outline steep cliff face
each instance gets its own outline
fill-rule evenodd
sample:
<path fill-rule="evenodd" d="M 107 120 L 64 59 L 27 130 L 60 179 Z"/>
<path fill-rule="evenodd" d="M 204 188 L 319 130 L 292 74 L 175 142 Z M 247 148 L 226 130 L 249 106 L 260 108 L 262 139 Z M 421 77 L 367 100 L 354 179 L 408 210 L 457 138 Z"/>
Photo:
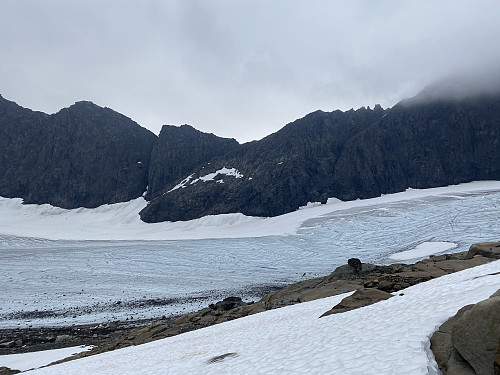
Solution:
<path fill-rule="evenodd" d="M 183 125 L 179 127 L 173 126 L 163 126 L 158 139 L 152 151 L 150 168 L 148 181 L 149 181 L 147 198 L 151 199 L 156 197 L 164 191 L 166 187 L 187 176 L 191 171 L 202 163 L 219 155 L 223 155 L 235 149 L 239 146 L 237 140 L 218 137 L 214 135 L 201 132 L 188 125 Z"/>
<path fill-rule="evenodd" d="M 64 208 L 87 207 L 95 207 L 103 204 L 125 201 L 138 197 L 146 190 L 150 155 L 157 137 L 128 118 L 107 108 L 102 108 L 89 102 L 79 102 L 53 115 L 30 111 L 0 97 L 0 195 L 6 197 L 19 197 L 24 198 L 25 203 L 47 203 Z"/>
<path fill-rule="evenodd" d="M 140 196 L 148 186 L 147 198 L 150 202 L 140 214 L 145 222 L 189 220 L 207 215 L 239 212 L 254 216 L 275 216 L 292 211 L 311 202 L 325 202 L 330 196 L 345 200 L 374 197 L 411 188 L 426 188 L 486 179 L 500 180 L 500 94 L 493 93 L 444 99 L 428 88 L 420 95 L 386 110 L 380 108 L 327 112 L 317 111 L 287 125 L 279 131 L 261 140 L 239 145 L 236 141 L 200 132 L 189 126 L 164 126 L 158 137 L 126 117 L 106 108 L 99 107 L 89 102 L 80 102 L 53 115 L 30 111 L 0 97 L 0 197 L 22 197 L 28 203 L 49 203 L 64 208 L 89 207 L 129 200 Z"/>
<path fill-rule="evenodd" d="M 467 99 L 459 102 L 442 100 L 427 104 L 417 103 L 401 103 L 387 111 L 387 115 L 348 141 L 334 171 L 341 186 L 336 196 L 342 199 L 368 198 L 382 194 L 401 191 L 409 187 L 416 188 L 425 188 L 442 186 L 475 180 L 500 179 L 500 96 L 485 96 Z"/>
<path fill-rule="evenodd" d="M 431 102 L 416 99 L 405 101 L 385 111 L 378 106 L 373 110 L 363 108 L 355 111 L 325 113 L 318 111 L 288 125 L 279 131 L 259 141 L 248 143 L 205 161 L 167 185 L 162 194 L 155 197 L 141 213 L 142 219 L 146 222 L 188 220 L 206 215 L 237 212 L 257 216 L 273 216 L 292 211 L 310 202 L 325 202 L 329 196 L 345 200 L 368 198 L 404 190 L 409 187 L 426 188 L 486 179 L 500 179 L 500 95 L 484 95 L 456 100 L 434 98 Z M 223 171 L 232 168 L 237 171 L 238 177 Z"/>
<path fill-rule="evenodd" d="M 287 125 L 281 130 L 261 140 L 244 144 L 212 159 L 207 159 L 175 181 L 169 184 L 162 195 L 155 198 L 141 213 L 141 218 L 146 222 L 188 220 L 202 216 L 238 212 L 254 216 L 273 216 L 292 211 L 310 201 L 326 201 L 331 195 L 332 176 L 335 164 L 347 139 L 358 133 L 368 124 L 383 116 L 384 111 L 378 106 L 375 110 L 361 109 L 344 113 L 340 111 L 329 113 L 318 111 Z M 169 191 L 188 176 L 192 177 L 179 188 Z M 225 173 L 224 169 L 234 169 L 238 175 Z"/>

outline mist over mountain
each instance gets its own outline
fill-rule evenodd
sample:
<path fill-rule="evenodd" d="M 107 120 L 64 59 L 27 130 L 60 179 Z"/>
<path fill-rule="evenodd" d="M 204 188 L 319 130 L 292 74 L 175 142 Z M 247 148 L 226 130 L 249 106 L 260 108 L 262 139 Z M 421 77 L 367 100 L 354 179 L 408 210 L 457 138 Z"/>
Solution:
<path fill-rule="evenodd" d="M 469 98 L 483 96 L 500 95 L 500 71 L 489 69 L 482 72 L 469 73 L 459 76 L 452 76 L 445 78 L 426 87 L 422 91 L 412 98 L 403 100 L 402 103 L 424 104 L 439 101 L 460 101 Z"/>
<path fill-rule="evenodd" d="M 123 115 L 87 102 L 80 102 L 53 115 L 48 115 L 23 108 L 0 97 L 0 196 L 21 197 L 27 203 L 47 203 L 66 208 L 89 207 L 129 200 L 140 196 L 147 189 L 148 206 L 140 213 L 145 222 L 188 220 L 207 215 L 239 212 L 255 216 L 274 216 L 295 210 L 309 202 L 326 202 L 331 196 L 344 200 L 374 197 L 413 188 L 428 188 L 478 180 L 500 180 L 500 91 L 494 81 L 443 81 L 425 89 L 420 94 L 385 110 L 379 106 L 348 111 L 314 112 L 287 125 L 277 132 L 257 141 L 241 144 L 236 141 L 201 132 L 189 126 L 164 126 L 158 137 Z"/>

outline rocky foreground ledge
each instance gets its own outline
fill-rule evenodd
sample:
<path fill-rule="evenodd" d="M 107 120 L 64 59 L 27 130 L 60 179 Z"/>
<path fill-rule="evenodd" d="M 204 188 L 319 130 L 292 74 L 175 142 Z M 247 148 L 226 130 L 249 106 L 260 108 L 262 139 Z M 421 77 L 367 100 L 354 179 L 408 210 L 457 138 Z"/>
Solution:
<path fill-rule="evenodd" d="M 343 312 L 374 303 L 392 297 L 394 292 L 404 293 L 404 288 L 448 274 L 487 263 L 500 258 L 500 242 L 489 242 L 472 245 L 468 252 L 434 256 L 413 264 L 395 264 L 384 266 L 362 263 L 357 259 L 349 259 L 348 264 L 338 267 L 329 275 L 299 282 L 265 295 L 259 302 L 245 303 L 238 297 L 230 297 L 199 311 L 187 314 L 173 320 L 160 320 L 141 327 L 133 327 L 117 324 L 72 327 L 66 328 L 19 330 L 1 332 L 0 354 L 14 353 L 16 340 L 23 343 L 25 351 L 30 351 L 29 343 L 34 343 L 32 350 L 38 350 L 54 348 L 54 344 L 59 340 L 59 346 L 66 342 L 70 345 L 87 344 L 97 345 L 94 349 L 70 358 L 74 359 L 117 349 L 133 345 L 137 345 L 164 338 L 272 309 L 336 295 L 351 291 L 356 291 L 322 316 Z M 45 345 L 41 341 L 50 336 Z"/>

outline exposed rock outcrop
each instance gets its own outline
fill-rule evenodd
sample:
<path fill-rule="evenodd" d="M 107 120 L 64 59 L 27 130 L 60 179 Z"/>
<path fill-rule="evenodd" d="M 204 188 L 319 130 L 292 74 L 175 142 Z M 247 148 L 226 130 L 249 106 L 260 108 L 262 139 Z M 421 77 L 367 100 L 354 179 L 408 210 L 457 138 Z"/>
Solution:
<path fill-rule="evenodd" d="M 22 372 L 19 370 L 14 370 L 4 366 L 3 366 L 1 367 L 0 368 L 0 375 L 7 375 L 16 374 Z"/>
<path fill-rule="evenodd" d="M 162 127 L 158 140 L 152 150 L 151 161 L 149 172 L 147 199 L 152 200 L 165 191 L 165 189 L 188 176 L 197 167 L 217 156 L 225 154 L 239 146 L 237 140 L 218 137 L 212 134 L 204 133 L 199 131 L 188 125 L 183 125 L 179 127 L 166 125 Z"/>
<path fill-rule="evenodd" d="M 47 203 L 64 208 L 89 207 L 129 200 L 140 196 L 148 187 L 147 198 L 150 204 L 139 214 L 145 222 L 190 220 L 204 216 L 239 212 L 251 216 L 275 216 L 293 211 L 310 202 L 326 203 L 327 199 L 334 197 L 344 200 L 367 198 L 403 191 L 408 188 L 427 188 L 480 180 L 500 180 L 500 96 L 499 92 L 449 99 L 429 96 L 427 89 L 426 100 L 418 100 L 423 94 L 385 110 L 380 107 L 328 112 L 316 111 L 287 125 L 277 132 L 257 141 L 240 144 L 234 140 L 200 132 L 189 126 L 164 126 L 158 137 L 123 115 L 87 102 L 79 102 L 52 115 L 30 111 L 0 97 L 0 196 L 23 198 L 26 203 Z"/>
<path fill-rule="evenodd" d="M 488 258 L 496 259 L 500 259 L 500 242 L 484 242 L 482 243 L 472 244 L 466 256 L 466 259 L 471 259 L 479 255 Z"/>
<path fill-rule="evenodd" d="M 434 353 L 437 362 L 444 375 L 457 375 L 461 374 L 482 375 L 491 375 L 496 374 L 495 365 L 498 369 L 498 354 L 500 350 L 500 289 L 488 299 L 473 305 L 464 306 L 458 313 L 443 324 L 433 335 L 431 339 L 431 348 Z"/>
<path fill-rule="evenodd" d="M 393 295 L 389 293 L 383 291 L 379 289 L 371 288 L 362 288 L 355 291 L 352 295 L 345 298 L 338 304 L 328 311 L 321 315 L 323 317 L 338 313 L 349 311 L 357 308 L 367 306 L 383 300 L 393 297 Z"/>
<path fill-rule="evenodd" d="M 132 345 L 136 345 L 167 337 L 272 309 L 336 295 L 347 292 L 358 290 L 352 296 L 341 301 L 340 306 L 333 307 L 332 313 L 346 311 L 371 304 L 389 297 L 389 292 L 400 291 L 404 285 L 408 286 L 450 273 L 490 262 L 494 259 L 478 256 L 472 259 L 465 259 L 465 253 L 448 254 L 407 265 L 403 264 L 396 264 L 388 266 L 378 266 L 364 263 L 360 272 L 356 272 L 354 268 L 347 264 L 336 268 L 330 275 L 307 280 L 290 285 L 284 288 L 266 295 L 260 300 L 256 302 L 246 303 L 236 297 L 232 297 L 211 306 L 198 311 L 186 314 L 172 321 L 162 321 L 114 336 L 107 342 L 89 352 L 84 352 L 78 356 L 87 356 Z M 363 285 L 371 285 L 366 289 Z M 388 281 L 389 286 L 382 281 Z"/>
<path fill-rule="evenodd" d="M 130 119 L 108 108 L 102 108 L 90 102 L 79 102 L 52 115 L 30 111 L 0 97 L 0 196 L 23 198 L 25 203 L 48 203 L 62 208 L 94 207 L 104 204 L 127 201 L 141 196 L 146 189 L 151 150 L 157 138 L 153 133 L 141 127 Z"/>
<path fill-rule="evenodd" d="M 485 95 L 461 100 L 439 100 L 431 102 L 405 101 L 386 111 L 381 108 L 326 112 L 317 111 L 289 124 L 279 131 L 261 140 L 241 145 L 204 161 L 189 171 L 185 169 L 183 177 L 165 184 L 164 191 L 169 191 L 185 177 L 192 176 L 193 180 L 182 189 L 176 189 L 159 197 L 141 212 L 142 219 L 146 222 L 188 220 L 207 215 L 239 212 L 252 216 L 274 216 L 293 211 L 310 202 L 326 202 L 330 196 L 345 200 L 373 197 L 403 191 L 408 188 L 427 188 L 487 179 L 500 180 L 500 95 Z M 244 178 L 220 177 L 209 182 L 201 182 L 198 178 L 224 168 L 236 168 Z"/>

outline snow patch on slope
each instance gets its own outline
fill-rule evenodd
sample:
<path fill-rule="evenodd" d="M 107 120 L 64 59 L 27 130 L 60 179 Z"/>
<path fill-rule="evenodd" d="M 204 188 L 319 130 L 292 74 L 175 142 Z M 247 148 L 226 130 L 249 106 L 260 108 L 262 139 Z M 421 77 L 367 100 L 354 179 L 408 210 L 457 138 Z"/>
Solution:
<path fill-rule="evenodd" d="M 25 370 L 35 369 L 47 365 L 56 361 L 61 360 L 91 349 L 93 346 L 77 346 L 75 347 L 70 347 L 58 349 L 18 354 L 4 355 L 0 356 L 0 366 L 4 366 L 14 370 L 27 371 Z"/>
<path fill-rule="evenodd" d="M 192 178 L 193 175 L 192 174 L 190 175 L 184 179 L 178 184 L 171 189 L 164 194 L 166 194 L 176 190 L 180 188 L 186 188 L 187 186 L 187 185 Z"/>
<path fill-rule="evenodd" d="M 189 175 L 171 189 L 162 195 L 164 195 L 176 190 L 187 187 L 196 183 L 200 181 L 206 182 L 210 181 L 214 181 L 218 175 L 222 175 L 231 176 L 235 178 L 243 178 L 244 176 L 237 169 L 233 168 L 229 168 L 223 167 L 223 168 L 195 179 L 193 179 L 193 174 Z M 222 179 L 215 181 L 218 183 L 223 183 Z"/>
<path fill-rule="evenodd" d="M 204 176 L 202 176 L 192 181 L 191 184 L 194 184 L 199 181 L 207 182 L 208 181 L 212 181 L 219 175 L 223 175 L 232 176 L 239 179 L 244 177 L 237 169 L 233 168 L 229 168 L 223 167 L 223 168 L 216 171 L 217 172 L 210 173 Z"/>
<path fill-rule="evenodd" d="M 436 254 L 452 249 L 456 248 L 459 244 L 448 242 L 424 242 L 418 245 L 414 249 L 393 254 L 388 258 L 395 260 L 408 260 L 425 257 L 431 255 Z"/>

